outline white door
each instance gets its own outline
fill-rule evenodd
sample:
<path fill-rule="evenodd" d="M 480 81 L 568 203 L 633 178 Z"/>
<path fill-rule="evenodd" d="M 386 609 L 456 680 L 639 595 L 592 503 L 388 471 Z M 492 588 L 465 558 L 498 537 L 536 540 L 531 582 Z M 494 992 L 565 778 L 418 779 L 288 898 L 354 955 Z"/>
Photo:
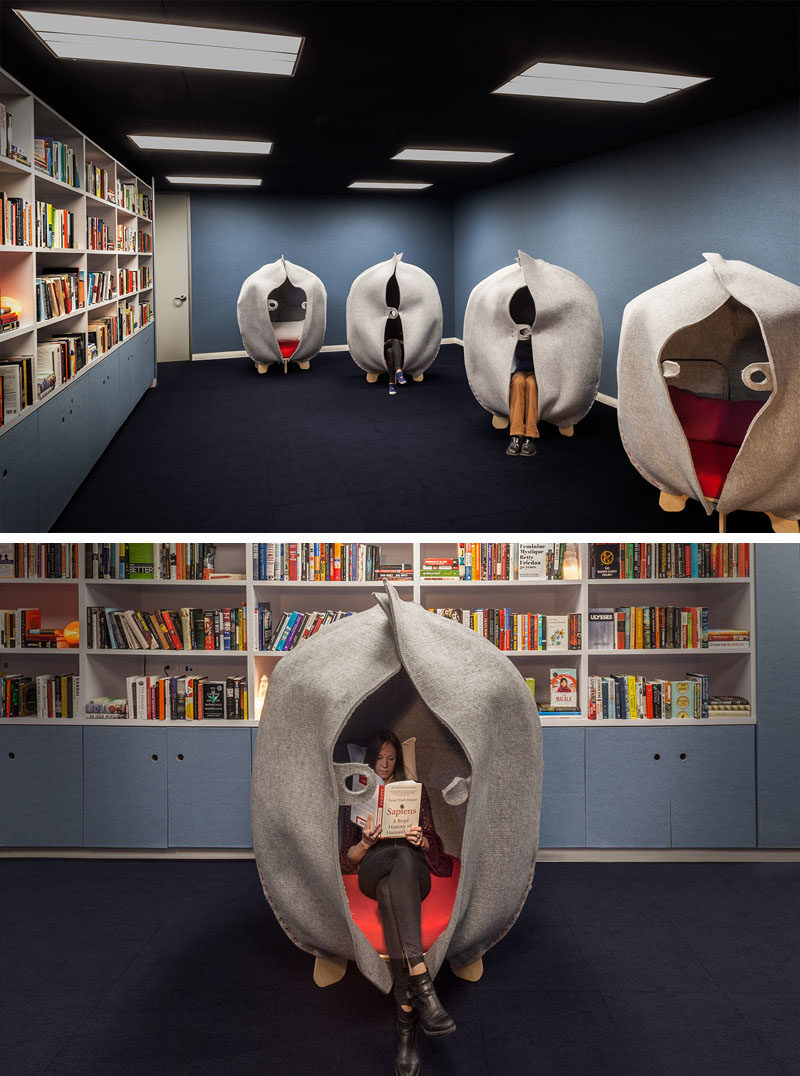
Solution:
<path fill-rule="evenodd" d="M 155 200 L 155 225 L 154 229 L 157 354 L 158 362 L 186 361 L 191 359 L 190 317 L 191 299 L 190 258 L 190 211 L 189 196 L 185 194 L 159 192 Z"/>

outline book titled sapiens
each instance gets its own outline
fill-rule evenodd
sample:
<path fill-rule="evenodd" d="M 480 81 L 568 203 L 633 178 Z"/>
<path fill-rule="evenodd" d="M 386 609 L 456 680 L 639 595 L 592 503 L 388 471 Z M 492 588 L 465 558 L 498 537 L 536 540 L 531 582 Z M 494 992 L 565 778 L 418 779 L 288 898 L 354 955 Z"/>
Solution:
<path fill-rule="evenodd" d="M 381 827 L 380 838 L 403 837 L 407 830 L 419 824 L 422 784 L 414 781 L 396 781 L 385 784 L 380 783 L 368 802 L 351 807 L 351 819 L 364 829 L 371 814 L 374 824 Z M 360 776 L 357 781 L 362 782 Z"/>

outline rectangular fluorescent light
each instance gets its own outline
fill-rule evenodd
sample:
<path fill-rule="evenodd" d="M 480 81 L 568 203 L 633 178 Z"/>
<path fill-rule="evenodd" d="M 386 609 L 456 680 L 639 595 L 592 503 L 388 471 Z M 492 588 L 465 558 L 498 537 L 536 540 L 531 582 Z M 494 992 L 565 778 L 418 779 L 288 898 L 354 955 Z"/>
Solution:
<path fill-rule="evenodd" d="M 355 181 L 349 185 L 349 189 L 399 190 L 420 190 L 430 187 L 432 183 L 412 182 Z"/>
<path fill-rule="evenodd" d="M 180 176 L 166 176 L 165 178 L 171 183 L 181 185 L 193 185 L 255 187 L 260 187 L 262 183 L 262 178 L 222 177 L 202 177 Z"/>
<path fill-rule="evenodd" d="M 233 31 L 207 27 L 137 21 L 15 9 L 16 13 L 56 56 L 67 58 L 282 75 L 293 75 L 303 37 Z"/>
<path fill-rule="evenodd" d="M 144 135 L 127 135 L 140 149 L 197 152 L 268 155 L 271 151 L 273 143 L 268 141 L 260 141 L 188 137 L 181 136 L 177 137 Z"/>
<path fill-rule="evenodd" d="M 640 103 L 646 103 L 708 80 L 709 79 L 662 73 L 611 69 L 550 63 L 535 63 L 529 68 L 493 92 L 501 94 Z"/>
<path fill-rule="evenodd" d="M 395 155 L 392 159 L 397 160 L 432 162 L 485 163 L 490 163 L 508 157 L 511 153 L 490 151 L 408 148 Z"/>

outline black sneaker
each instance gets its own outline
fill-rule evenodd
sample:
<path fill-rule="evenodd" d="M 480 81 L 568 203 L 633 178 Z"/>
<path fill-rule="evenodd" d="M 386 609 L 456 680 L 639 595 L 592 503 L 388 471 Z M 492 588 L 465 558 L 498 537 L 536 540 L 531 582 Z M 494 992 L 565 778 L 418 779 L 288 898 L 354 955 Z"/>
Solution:
<path fill-rule="evenodd" d="M 522 442 L 522 438 L 519 436 L 512 436 L 509 444 L 506 450 L 506 454 L 512 456 L 517 456 L 521 454 Z"/>
<path fill-rule="evenodd" d="M 520 454 L 527 457 L 534 456 L 537 450 L 536 449 L 534 438 L 525 438 L 521 447 Z"/>

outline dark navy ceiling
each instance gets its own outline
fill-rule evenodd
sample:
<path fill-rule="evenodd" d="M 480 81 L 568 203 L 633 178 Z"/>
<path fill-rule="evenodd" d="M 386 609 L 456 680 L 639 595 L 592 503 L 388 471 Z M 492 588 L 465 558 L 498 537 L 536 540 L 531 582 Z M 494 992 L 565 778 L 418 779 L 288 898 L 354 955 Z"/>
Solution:
<path fill-rule="evenodd" d="M 17 7 L 303 35 L 306 39 L 294 78 L 55 59 L 15 15 L 8 0 L 2 0 L 0 65 L 134 171 L 165 189 L 164 175 L 174 172 L 263 176 L 263 191 L 284 194 L 340 194 L 352 180 L 423 179 L 435 187 L 413 197 L 450 196 L 798 96 L 798 4 L 791 0 L 655 2 L 458 2 L 382 2 L 180 2 L 21 2 Z M 662 71 L 710 77 L 712 81 L 646 105 L 510 97 L 490 92 L 537 60 Z M 267 159 L 141 152 L 125 139 L 127 132 L 269 138 L 276 146 Z M 393 162 L 389 158 L 408 145 L 511 150 L 513 156 L 492 165 L 440 165 Z"/>

